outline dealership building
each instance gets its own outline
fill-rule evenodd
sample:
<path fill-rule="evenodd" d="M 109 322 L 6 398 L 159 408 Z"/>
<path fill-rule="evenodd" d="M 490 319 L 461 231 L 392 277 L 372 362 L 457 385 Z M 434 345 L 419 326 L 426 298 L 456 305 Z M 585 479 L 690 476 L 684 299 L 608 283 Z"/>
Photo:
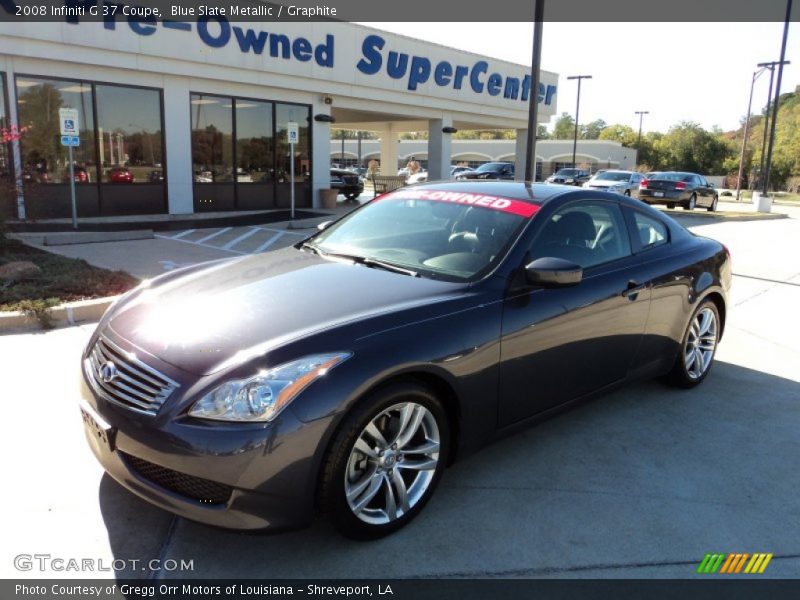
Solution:
<path fill-rule="evenodd" d="M 3 185 L 3 211 L 12 216 L 38 219 L 70 216 L 70 179 L 75 180 L 79 217 L 276 209 L 288 207 L 293 186 L 298 207 L 320 206 L 320 190 L 330 187 L 331 127 L 375 132 L 383 172 L 394 175 L 403 151 L 399 135 L 405 132 L 428 132 L 424 158 L 431 177 L 445 176 L 453 159 L 454 130 L 515 129 L 518 137 L 509 154 L 524 160 L 529 97 L 539 102 L 540 121 L 547 122 L 556 111 L 558 75 L 543 70 L 541 85 L 533 91 L 527 67 L 349 23 L 331 22 L 287 23 L 234 22 L 218 17 L 190 21 L 153 21 L 121 16 L 101 22 L 0 23 L 0 109 L 6 125 L 25 129 L 20 138 L 3 145 L 0 163 L 6 183 L 22 182 L 24 194 L 13 193 L 13 185 Z M 79 143 L 70 166 L 60 135 L 59 108 L 78 110 Z M 297 142 L 290 146 L 287 133 L 297 127 Z"/>

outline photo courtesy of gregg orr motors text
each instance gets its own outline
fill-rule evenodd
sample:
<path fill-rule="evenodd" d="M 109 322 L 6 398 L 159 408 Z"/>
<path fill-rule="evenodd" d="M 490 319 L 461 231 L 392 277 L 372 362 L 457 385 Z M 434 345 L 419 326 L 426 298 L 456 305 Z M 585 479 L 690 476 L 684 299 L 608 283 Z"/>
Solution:
<path fill-rule="evenodd" d="M 55 596 L 68 596 L 109 597 L 121 594 L 128 598 L 140 597 L 147 598 L 177 596 L 218 596 L 223 597 L 264 595 L 279 596 L 299 594 L 326 596 L 332 595 L 350 597 L 393 596 L 394 592 L 391 585 L 383 584 L 356 586 L 346 585 L 327 585 L 309 584 L 302 586 L 262 584 L 238 584 L 216 585 L 194 584 L 161 584 L 155 585 L 137 584 L 86 585 L 57 583 L 45 585 L 33 585 L 19 584 L 15 585 L 15 595 L 20 597 L 25 596 L 43 597 L 49 594 Z"/>

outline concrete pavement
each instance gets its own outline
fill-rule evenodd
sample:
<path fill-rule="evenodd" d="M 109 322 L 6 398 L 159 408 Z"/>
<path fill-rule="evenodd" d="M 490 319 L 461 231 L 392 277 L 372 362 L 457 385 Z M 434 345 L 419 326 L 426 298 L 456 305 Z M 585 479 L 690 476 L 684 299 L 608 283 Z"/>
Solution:
<path fill-rule="evenodd" d="M 172 517 L 129 494 L 103 474 L 85 444 L 74 396 L 79 375 L 77 358 L 93 326 L 82 326 L 43 333 L 0 337 L 7 408 L 0 424 L 0 452 L 7 457 L 6 478 L 16 487 L 0 501 L 4 537 L 0 543 L 0 577 L 42 576 L 38 573 L 18 573 L 13 567 L 13 557 L 22 552 L 106 559 L 164 558 L 194 560 L 193 573 L 138 572 L 127 564 L 118 575 L 279 578 L 284 577 L 691 577 L 706 552 L 771 552 L 775 555 L 764 577 L 800 577 L 800 437 L 800 319 L 795 318 L 800 299 L 800 219 L 774 221 L 742 222 L 703 222 L 692 230 L 721 240 L 731 249 L 735 276 L 728 323 L 713 372 L 699 389 L 679 392 L 652 381 L 629 386 L 496 444 L 450 468 L 432 501 L 412 525 L 387 539 L 361 544 L 341 538 L 323 521 L 304 531 L 270 535 L 246 535 L 218 530 Z"/>

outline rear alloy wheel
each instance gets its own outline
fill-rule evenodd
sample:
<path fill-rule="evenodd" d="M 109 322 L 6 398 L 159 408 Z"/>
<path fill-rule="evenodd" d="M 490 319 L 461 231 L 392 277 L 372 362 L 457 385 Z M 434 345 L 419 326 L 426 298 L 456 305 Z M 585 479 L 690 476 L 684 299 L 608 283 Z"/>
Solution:
<path fill-rule="evenodd" d="M 631 194 L 630 190 L 625 190 L 624 195 L 628 197 L 632 196 L 631 195 Z"/>
<path fill-rule="evenodd" d="M 717 307 L 713 301 L 705 300 L 695 311 L 685 333 L 681 348 L 671 372 L 668 376 L 668 381 L 679 387 L 689 388 L 698 385 L 707 376 L 713 362 L 721 330 L 721 324 Z"/>
<path fill-rule="evenodd" d="M 332 446 L 323 473 L 321 503 L 323 510 L 339 531 L 349 537 L 362 540 L 382 537 L 404 526 L 416 516 L 431 496 L 446 464 L 449 441 L 449 424 L 442 405 L 428 389 L 416 383 L 402 383 L 386 388 L 363 404 L 346 421 Z"/>
<path fill-rule="evenodd" d="M 675 204 L 673 203 L 668 203 L 667 206 L 667 208 L 671 210 L 675 208 Z"/>
<path fill-rule="evenodd" d="M 716 195 L 713 198 L 712 205 L 706 209 L 709 212 L 714 212 L 717 210 L 718 198 Z"/>
<path fill-rule="evenodd" d="M 693 193 L 688 202 L 688 203 L 683 206 L 684 210 L 694 210 L 696 206 L 696 195 L 694 194 Z"/>

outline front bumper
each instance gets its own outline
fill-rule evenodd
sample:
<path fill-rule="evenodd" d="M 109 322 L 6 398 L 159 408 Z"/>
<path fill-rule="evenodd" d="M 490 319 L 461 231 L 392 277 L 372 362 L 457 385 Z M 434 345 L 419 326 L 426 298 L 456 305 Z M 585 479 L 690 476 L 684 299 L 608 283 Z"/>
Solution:
<path fill-rule="evenodd" d="M 108 474 L 127 489 L 160 508 L 191 520 L 225 528 L 246 530 L 298 528 L 308 524 L 313 519 L 315 485 L 319 462 L 318 449 L 331 419 L 322 419 L 308 423 L 302 422 L 287 408 L 274 421 L 265 425 L 212 423 L 186 418 L 164 419 L 138 414 L 98 398 L 83 381 L 81 409 L 86 437 L 92 451 Z"/>

